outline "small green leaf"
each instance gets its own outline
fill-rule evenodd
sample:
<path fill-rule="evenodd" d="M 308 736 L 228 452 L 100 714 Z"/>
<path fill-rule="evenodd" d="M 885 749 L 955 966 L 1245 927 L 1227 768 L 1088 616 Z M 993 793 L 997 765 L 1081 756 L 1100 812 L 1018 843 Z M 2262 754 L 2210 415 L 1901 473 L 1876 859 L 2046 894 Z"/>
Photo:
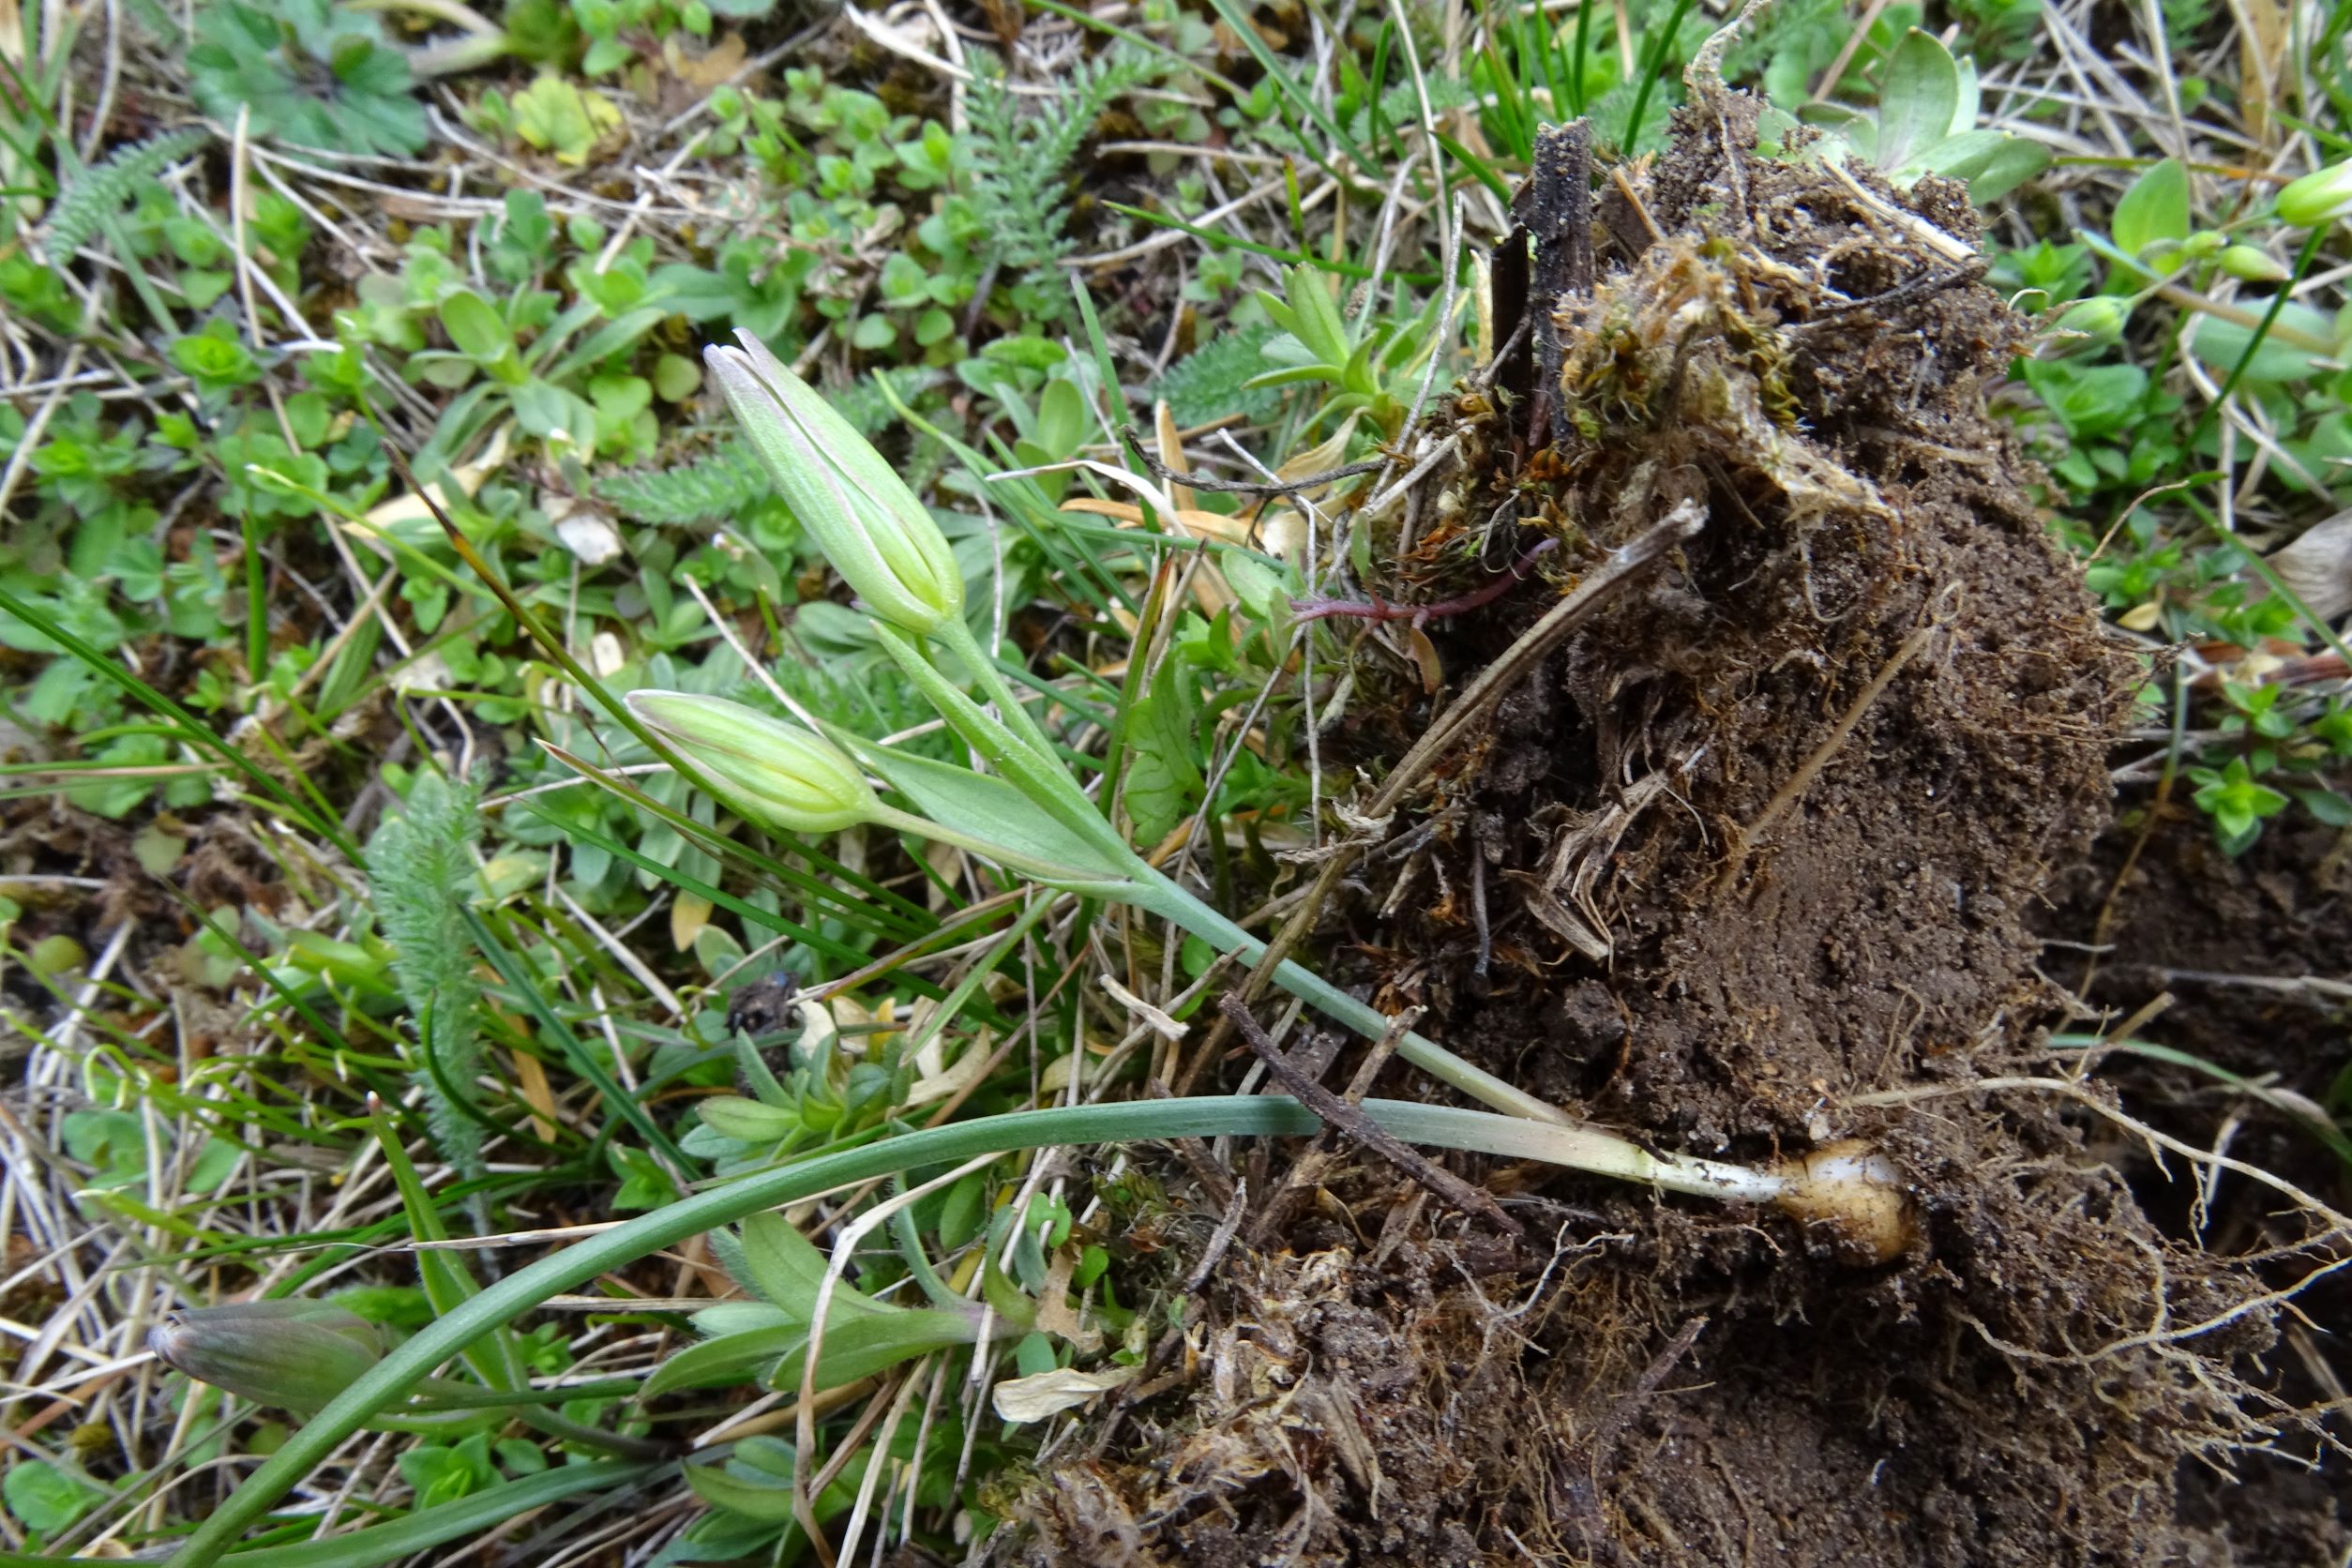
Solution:
<path fill-rule="evenodd" d="M 1149 847 L 1166 837 L 1183 817 L 1206 796 L 1206 781 L 1196 758 L 1199 707 L 1196 673 L 1179 659 L 1169 658 L 1157 671 L 1150 696 L 1133 705 L 1126 735 L 1130 760 L 1123 797 L 1138 840 Z"/>
<path fill-rule="evenodd" d="M 2177 160 L 2167 158 L 2146 169 L 2117 204 L 2112 220 L 2112 241 L 2127 257 L 2139 258 L 2152 246 L 2164 241 L 2185 242 L 2190 231 L 2190 192 L 2186 172 Z"/>
<path fill-rule="evenodd" d="M 806 1326 L 796 1322 L 729 1333 L 689 1347 L 669 1357 L 645 1382 L 641 1396 L 649 1399 L 680 1388 L 716 1385 L 746 1380 L 806 1341 Z"/>
<path fill-rule="evenodd" d="M 831 1321 L 823 1337 L 815 1381 L 817 1391 L 841 1386 L 923 1355 L 973 1343 L 978 1339 L 978 1312 L 922 1307 L 903 1310 L 889 1316 Z M 767 1379 L 770 1387 L 793 1391 L 801 1386 L 806 1346 L 795 1346 Z"/>
<path fill-rule="evenodd" d="M 951 1186 L 942 1201 L 936 1229 L 942 1246 L 952 1252 L 960 1248 L 979 1232 L 989 1179 L 985 1172 L 973 1172 Z"/>
<path fill-rule="evenodd" d="M 702 371 L 695 361 L 682 354 L 663 354 L 655 367 L 654 384 L 656 394 L 666 401 L 682 402 L 701 388 Z"/>
<path fill-rule="evenodd" d="M 147 1168 L 147 1151 L 142 1120 L 128 1112 L 94 1108 L 70 1112 L 65 1117 L 62 1128 L 67 1153 L 75 1161 L 96 1168 L 93 1184 L 100 1188 L 121 1187 L 142 1180 Z"/>
<path fill-rule="evenodd" d="M 683 1472 L 692 1491 L 704 1501 L 716 1508 L 761 1524 L 785 1525 L 795 1520 L 795 1494 L 789 1483 L 762 1485 L 739 1476 L 720 1465 L 692 1464 L 686 1466 Z"/>
<path fill-rule="evenodd" d="M 1058 379 L 1048 383 L 1040 400 L 1036 444 L 1048 453 L 1049 461 L 1065 460 L 1078 450 L 1090 423 L 1083 395 L 1074 383 Z"/>
<path fill-rule="evenodd" d="M 931 1351 L 973 1342 L 979 1329 L 976 1317 L 967 1312 L 927 1308 L 901 1309 L 880 1315 L 848 1316 L 829 1312 L 815 1383 L 819 1391 L 842 1385 Z M 643 1398 L 681 1388 L 709 1386 L 741 1380 L 756 1373 L 771 1387 L 792 1390 L 799 1387 L 808 1334 L 806 1326 L 798 1323 L 726 1334 L 673 1354 L 646 1382 Z M 856 1293 L 844 1284 L 836 1283 L 835 1301 Z"/>
<path fill-rule="evenodd" d="M 20 1455 L 12 1458 L 0 1484 L 8 1510 L 30 1529 L 49 1537 L 68 1528 L 104 1497 L 99 1491 L 44 1460 L 24 1458 Z"/>
<path fill-rule="evenodd" d="M 560 163 L 580 164 L 606 131 L 620 128 L 622 113 L 612 100 L 597 91 L 585 90 L 551 71 L 543 74 L 513 98 L 517 134 L 531 146 L 552 153 Z"/>
<path fill-rule="evenodd" d="M 2339 827 L 2352 826 L 2352 800 L 2333 791 L 2325 789 L 2302 789 L 2295 792 L 2297 797 L 2314 819 L 2327 826 Z"/>
<path fill-rule="evenodd" d="M 1879 102 L 1877 161 L 1881 169 L 1901 170 L 1912 164 L 1949 136 L 1962 98 L 1959 69 L 1949 51 L 1932 36 L 1914 28 L 1907 33 L 1889 60 Z"/>
<path fill-rule="evenodd" d="M 813 1311 L 814 1300 L 830 1265 L 827 1257 L 778 1213 L 763 1213 L 747 1217 L 740 1226 L 746 1265 L 751 1276 L 743 1282 L 767 1302 L 792 1315 L 796 1322 L 805 1323 Z M 831 1318 L 837 1322 L 845 1316 L 895 1313 L 898 1308 L 868 1297 L 848 1285 L 837 1282 L 832 1298 Z"/>
<path fill-rule="evenodd" d="M 1967 181 L 1971 201 L 1981 204 L 1992 202 L 2047 167 L 2052 158 L 2048 149 L 2040 143 L 1990 130 L 1975 129 L 1952 136 L 1917 160 L 1923 172 Z"/>
<path fill-rule="evenodd" d="M 1288 571 L 1253 555 L 1229 550 L 1217 557 L 1228 582 L 1253 617 L 1262 623 L 1274 623 L 1287 609 L 1289 596 L 1295 590 Z"/>
<path fill-rule="evenodd" d="M 192 1193 L 210 1193 L 219 1189 L 235 1170 L 241 1153 L 234 1144 L 219 1138 L 206 1138 L 185 1180 L 186 1189 Z"/>
<path fill-rule="evenodd" d="M 2326 374 L 2331 369 L 2333 354 L 2282 338 L 2283 333 L 2313 342 L 2333 342 L 2334 327 L 2328 315 L 2315 309 L 2291 301 L 2283 307 L 2242 375 L 2250 383 L 2288 383 Z M 2254 328 L 2209 315 L 2199 317 L 2191 342 L 2198 357 L 2225 374 L 2237 367 L 2254 338 Z M 2241 296 L 2235 304 L 2259 320 L 2269 313 L 2269 298 Z"/>
<path fill-rule="evenodd" d="M 514 350 L 514 340 L 508 324 L 489 303 L 471 291 L 460 291 L 443 301 L 439 309 L 440 322 L 458 350 L 487 370 L 504 361 Z"/>

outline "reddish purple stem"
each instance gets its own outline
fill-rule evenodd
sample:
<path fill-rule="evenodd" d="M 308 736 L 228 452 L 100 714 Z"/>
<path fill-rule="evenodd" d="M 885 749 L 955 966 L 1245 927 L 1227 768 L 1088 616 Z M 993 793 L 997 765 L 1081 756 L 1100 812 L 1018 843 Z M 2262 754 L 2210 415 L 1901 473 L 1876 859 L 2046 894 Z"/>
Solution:
<path fill-rule="evenodd" d="M 1546 538 L 1537 543 L 1492 582 L 1465 596 L 1427 604 L 1394 604 L 1375 598 L 1366 601 L 1328 597 L 1292 599 L 1289 604 L 1295 619 L 1302 622 L 1333 617 L 1349 617 L 1379 622 L 1410 620 L 1417 627 L 1431 619 L 1446 617 L 1474 610 L 1494 601 L 1522 578 L 1536 560 L 1556 547 L 1557 539 Z"/>

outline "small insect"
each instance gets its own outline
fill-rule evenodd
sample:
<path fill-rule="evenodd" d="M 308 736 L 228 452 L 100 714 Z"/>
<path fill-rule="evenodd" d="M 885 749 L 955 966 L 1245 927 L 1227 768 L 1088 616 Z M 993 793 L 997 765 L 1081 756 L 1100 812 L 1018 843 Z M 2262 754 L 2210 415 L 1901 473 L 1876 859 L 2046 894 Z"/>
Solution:
<path fill-rule="evenodd" d="M 779 970 L 737 990 L 730 999 L 725 1019 L 730 1035 L 739 1032 L 757 1039 L 782 1032 L 793 1019 L 793 1005 L 799 988 L 792 974 Z"/>

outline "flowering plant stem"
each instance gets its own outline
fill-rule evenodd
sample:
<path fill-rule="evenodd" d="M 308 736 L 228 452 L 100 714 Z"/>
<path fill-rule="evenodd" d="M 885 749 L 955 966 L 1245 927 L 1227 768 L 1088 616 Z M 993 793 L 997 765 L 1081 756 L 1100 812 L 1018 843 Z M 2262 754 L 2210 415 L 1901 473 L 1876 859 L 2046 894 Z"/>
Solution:
<path fill-rule="evenodd" d="M 1397 1053 L 1421 1069 L 1475 1099 L 1507 1114 L 1563 1126 L 1576 1124 L 1563 1110 L 1472 1064 L 1425 1036 L 1409 1031 L 1398 1036 Z M 1150 880 L 1132 901 L 1251 965 L 1265 956 L 1267 944 L 1155 870 L 1146 867 Z M 1394 1019 L 1297 963 L 1285 959 L 1272 975 L 1278 986 L 1369 1040 L 1386 1039 L 1395 1025 Z"/>
<path fill-rule="evenodd" d="M 203 1522 L 170 1560 L 171 1568 L 210 1568 L 288 1492 L 407 1389 L 484 1334 L 610 1271 L 751 1214 L 912 1168 L 945 1166 L 982 1154 L 1059 1145 L 1234 1136 L 1305 1136 L 1320 1130 L 1320 1121 L 1296 1102 L 1285 1097 L 1214 1096 L 1059 1108 L 1001 1114 L 910 1133 L 738 1178 L 650 1213 L 510 1274 L 437 1317 L 371 1367 L 295 1432 Z M 1591 1129 L 1557 1127 L 1461 1108 L 1368 1099 L 1361 1108 L 1404 1142 L 1551 1162 L 1682 1191 L 1740 1199 L 1782 1200 L 1791 1196 L 1794 1178 L 1737 1166 L 1652 1155 L 1623 1139 Z"/>
<path fill-rule="evenodd" d="M 983 687 L 1007 711 L 1003 717 L 989 716 L 927 661 L 919 646 L 889 627 L 877 626 L 877 637 L 955 731 L 1032 803 L 1081 840 L 1093 865 L 1081 870 L 1048 866 L 989 839 L 993 823 L 967 821 L 942 825 L 935 808 L 927 820 L 887 807 L 867 808 L 874 821 L 956 845 L 1049 883 L 1125 902 L 1159 915 L 1223 951 L 1253 964 L 1265 955 L 1265 944 L 1141 859 L 1055 757 L 960 623 L 942 623 L 942 635 L 976 671 Z M 1563 1111 L 1481 1069 L 1417 1033 L 1406 1033 L 1397 1048 L 1406 1059 L 1470 1096 L 1509 1114 L 1560 1125 L 1574 1124 Z M 1274 973 L 1276 984 L 1376 1042 L 1389 1035 L 1393 1020 L 1297 964 L 1286 961 Z"/>
<path fill-rule="evenodd" d="M 934 634 L 971 671 L 1014 732 L 1049 761 L 1056 758 L 1055 748 L 1033 716 L 1024 707 L 999 671 L 989 651 L 984 649 L 968 626 L 960 617 L 943 620 Z"/>

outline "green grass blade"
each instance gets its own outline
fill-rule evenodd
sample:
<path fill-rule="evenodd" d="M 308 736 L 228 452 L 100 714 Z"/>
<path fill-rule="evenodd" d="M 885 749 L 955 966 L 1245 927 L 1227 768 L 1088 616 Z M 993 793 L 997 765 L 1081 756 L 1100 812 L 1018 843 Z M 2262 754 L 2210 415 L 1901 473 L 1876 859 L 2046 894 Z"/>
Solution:
<path fill-rule="evenodd" d="M 629 1093 L 579 1041 L 482 915 L 468 908 L 464 915 L 479 947 L 503 980 L 550 1039 L 558 1046 L 574 1073 L 592 1085 L 612 1108 L 680 1170 L 687 1165 L 682 1151 L 633 1093 Z"/>
<path fill-rule="evenodd" d="M 1333 145 L 1345 154 L 1359 169 L 1376 169 L 1380 166 L 1366 157 L 1307 88 L 1291 77 L 1289 64 L 1275 54 L 1259 33 L 1236 0 L 1212 0 L 1213 8 L 1245 46 L 1283 97 L 1329 138 Z M 1310 152 L 1309 156 L 1336 178 L 1339 174 L 1322 158 Z"/>
<path fill-rule="evenodd" d="M 602 1461 L 562 1466 L 395 1520 L 327 1539 L 238 1553 L 229 1560 L 237 1568 L 370 1568 L 480 1533 L 519 1515 L 587 1493 L 613 1492 L 651 1476 L 659 1467 L 644 1463 Z"/>

